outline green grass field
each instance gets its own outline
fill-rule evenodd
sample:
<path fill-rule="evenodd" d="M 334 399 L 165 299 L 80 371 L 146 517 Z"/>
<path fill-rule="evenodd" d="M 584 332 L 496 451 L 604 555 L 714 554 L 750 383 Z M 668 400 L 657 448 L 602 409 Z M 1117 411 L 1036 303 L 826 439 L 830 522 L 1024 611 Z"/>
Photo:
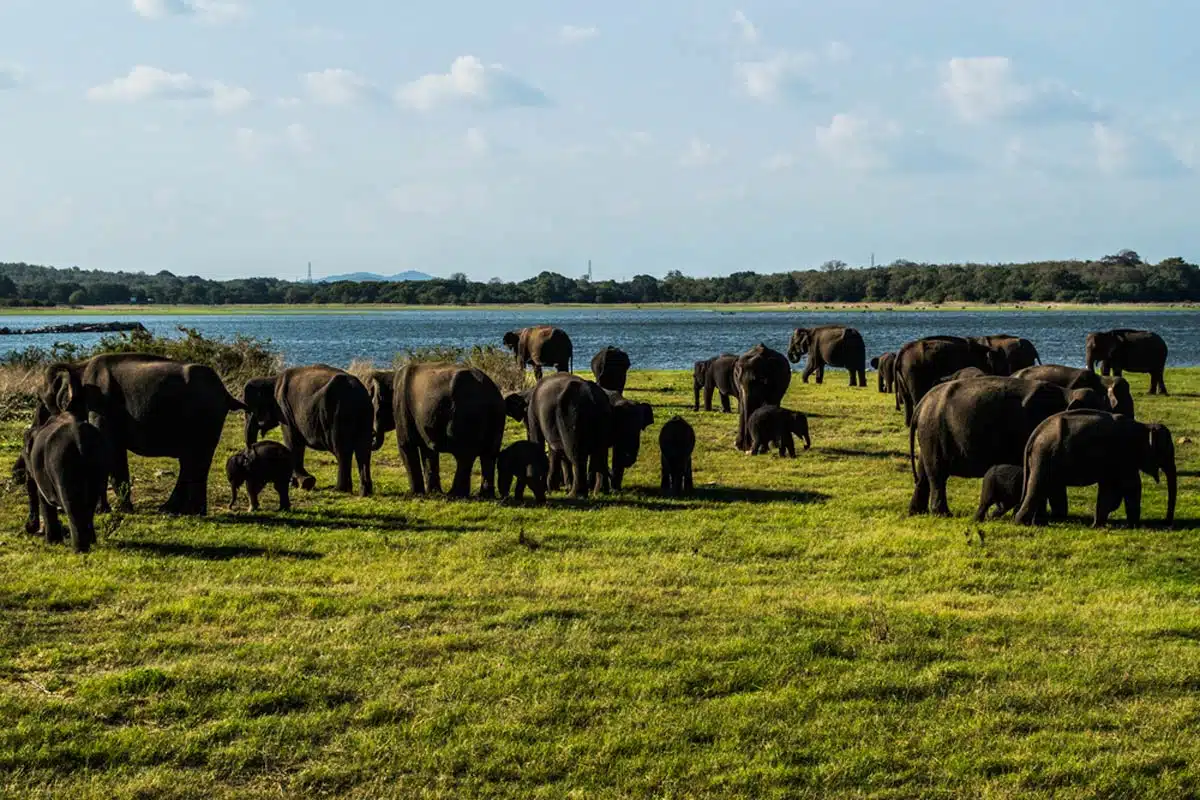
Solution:
<path fill-rule="evenodd" d="M 310 452 L 321 485 L 290 514 L 227 512 L 222 460 L 237 447 L 241 416 L 231 417 L 210 485 L 214 515 L 200 521 L 153 514 L 173 482 L 171 462 L 134 459 L 136 515 L 100 517 L 99 546 L 86 558 L 23 535 L 24 494 L 10 486 L 0 507 L 0 795 L 43 798 L 719 797 L 1194 797 L 1200 790 L 1200 507 L 1197 445 L 1179 445 L 1180 493 L 1176 530 L 1160 529 L 1166 491 L 1146 478 L 1145 529 L 1089 529 L 1094 489 L 1072 491 L 1073 523 L 1040 530 L 971 522 L 979 481 L 951 482 L 952 520 L 906 517 L 911 486 L 905 434 L 890 397 L 846 386 L 846 373 L 831 370 L 823 387 L 794 380 L 786 405 L 809 412 L 815 447 L 795 460 L 745 456 L 732 448 L 736 416 L 691 411 L 690 375 L 678 372 L 633 373 L 629 395 L 654 403 L 656 416 L 624 493 L 582 505 L 555 498 L 546 510 L 479 501 L 410 500 L 391 435 L 375 460 L 376 498 L 333 496 L 331 459 Z M 657 427 L 677 412 L 697 428 L 696 499 L 658 499 Z M 1147 398 L 1145 375 L 1132 377 L 1140 418 L 1166 421 L 1176 437 L 1200 438 L 1200 369 L 1167 373 L 1170 398 Z M 19 450 L 19 423 L 2 427 L 5 469 Z"/>

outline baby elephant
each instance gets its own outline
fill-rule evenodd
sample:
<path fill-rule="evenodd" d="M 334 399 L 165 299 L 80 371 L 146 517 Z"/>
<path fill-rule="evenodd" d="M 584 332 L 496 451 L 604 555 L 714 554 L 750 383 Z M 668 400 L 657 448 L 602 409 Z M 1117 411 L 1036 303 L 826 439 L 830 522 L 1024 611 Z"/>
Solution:
<path fill-rule="evenodd" d="M 659 438 L 661 469 L 661 491 L 663 495 L 670 496 L 690 495 L 693 490 L 692 455 L 695 447 L 695 434 L 691 425 L 680 416 L 675 416 L 664 424 L 660 432 Z"/>
<path fill-rule="evenodd" d="M 16 476 L 24 475 L 31 513 L 25 529 L 32 534 L 37 532 L 39 511 L 46 541 L 53 544 L 63 541 L 64 536 L 59 517 L 60 510 L 66 517 L 73 549 L 78 553 L 87 553 L 96 540 L 94 516 L 105 495 L 109 461 L 107 443 L 98 428 L 67 413 L 51 416 L 39 410 L 39 416 L 25 435 L 25 443 L 20 462 L 14 470 Z"/>
<path fill-rule="evenodd" d="M 774 405 L 765 405 L 756 410 L 748 420 L 751 444 L 749 454 L 756 455 L 768 452 L 770 444 L 778 445 L 780 458 L 786 455 L 794 458 L 796 454 L 793 434 L 802 437 L 806 451 L 811 447 L 807 417 L 801 412 L 788 410 Z"/>
<path fill-rule="evenodd" d="M 994 465 L 986 472 L 983 479 L 980 503 L 974 519 L 979 523 L 985 520 L 988 511 L 993 505 L 997 508 L 992 515 L 993 519 L 1001 517 L 1020 506 L 1024 480 L 1023 468 L 1015 465 Z"/>
<path fill-rule="evenodd" d="M 255 443 L 243 451 L 230 456 L 226 464 L 226 472 L 231 489 L 230 509 L 234 508 L 240 486 L 245 483 L 250 500 L 250 510 L 259 511 L 258 493 L 267 485 L 273 485 L 279 495 L 279 511 L 290 511 L 289 485 L 297 482 L 293 480 L 293 456 L 288 448 L 275 441 L 264 440 Z"/>
<path fill-rule="evenodd" d="M 498 476 L 498 491 L 501 498 L 508 498 L 511 482 L 516 481 L 514 496 L 516 500 L 522 501 L 526 487 L 530 488 L 537 503 L 544 503 L 547 489 L 547 480 L 549 469 L 549 460 L 542 446 L 523 439 L 512 444 L 502 450 L 497 458 Z"/>

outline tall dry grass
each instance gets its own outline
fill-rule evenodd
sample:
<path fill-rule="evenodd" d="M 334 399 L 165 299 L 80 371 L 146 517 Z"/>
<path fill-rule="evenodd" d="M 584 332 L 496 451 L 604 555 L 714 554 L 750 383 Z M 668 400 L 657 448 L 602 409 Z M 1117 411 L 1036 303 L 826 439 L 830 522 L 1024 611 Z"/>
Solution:
<path fill-rule="evenodd" d="M 405 350 L 393 359 L 392 370 L 410 362 L 441 362 L 461 364 L 479 369 L 493 379 L 502 392 L 520 391 L 526 387 L 526 372 L 518 366 L 514 356 L 506 350 L 492 345 L 463 348 L 447 346 L 436 346 Z M 373 361 L 368 359 L 354 359 L 346 369 L 364 381 L 382 368 Z"/>

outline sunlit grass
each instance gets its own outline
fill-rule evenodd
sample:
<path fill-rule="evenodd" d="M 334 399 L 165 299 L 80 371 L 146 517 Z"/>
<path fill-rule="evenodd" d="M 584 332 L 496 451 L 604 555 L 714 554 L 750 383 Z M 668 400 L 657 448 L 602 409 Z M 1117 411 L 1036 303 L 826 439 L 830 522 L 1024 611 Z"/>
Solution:
<path fill-rule="evenodd" d="M 173 482 L 173 463 L 134 459 L 136 515 L 100 517 L 98 548 L 84 559 L 21 534 L 25 498 L 13 488 L 0 503 L 0 794 L 24 797 L 548 797 L 581 796 L 1188 797 L 1200 790 L 1200 563 L 1197 447 L 1181 444 L 1178 529 L 1126 529 L 1090 530 L 1094 489 L 1072 491 L 1073 523 L 1040 530 L 971 522 L 979 481 L 951 481 L 952 520 L 906 517 L 911 485 L 905 437 L 890 397 L 846 386 L 846 372 L 830 371 L 823 387 L 794 381 L 786 403 L 809 414 L 814 445 L 795 460 L 745 456 L 732 448 L 736 416 L 691 411 L 690 373 L 633 372 L 628 395 L 654 404 L 656 416 L 624 493 L 582 505 L 556 498 L 546 510 L 475 501 L 411 500 L 391 435 L 374 463 L 375 498 L 334 496 L 332 459 L 309 452 L 319 491 L 293 493 L 296 512 L 277 516 L 273 492 L 265 492 L 263 514 L 229 513 L 221 463 L 238 446 L 240 416 L 231 416 L 210 484 L 212 517 L 200 521 L 153 514 Z M 696 427 L 695 499 L 658 498 L 657 428 L 678 412 Z M 1173 370 L 1166 377 L 1172 397 L 1147 398 L 1145 376 L 1132 377 L 1140 418 L 1166 421 L 1176 437 L 1198 437 L 1200 370 Z M 1152 526 L 1163 518 L 1166 492 L 1146 479 L 1144 517 Z M 17 455 L 20 424 L 2 426 L 4 465 Z"/>

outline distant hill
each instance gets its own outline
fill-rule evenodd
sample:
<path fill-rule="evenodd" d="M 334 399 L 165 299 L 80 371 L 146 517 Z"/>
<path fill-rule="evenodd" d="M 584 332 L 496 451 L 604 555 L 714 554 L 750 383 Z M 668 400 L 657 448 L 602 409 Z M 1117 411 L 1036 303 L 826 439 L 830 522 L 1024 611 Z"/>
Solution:
<path fill-rule="evenodd" d="M 387 282 L 420 281 L 430 280 L 434 277 L 422 272 L 410 270 L 390 276 L 386 276 L 367 272 L 359 272 L 330 276 L 321 278 L 319 282 L 328 283 L 342 281 L 365 282 Z"/>

